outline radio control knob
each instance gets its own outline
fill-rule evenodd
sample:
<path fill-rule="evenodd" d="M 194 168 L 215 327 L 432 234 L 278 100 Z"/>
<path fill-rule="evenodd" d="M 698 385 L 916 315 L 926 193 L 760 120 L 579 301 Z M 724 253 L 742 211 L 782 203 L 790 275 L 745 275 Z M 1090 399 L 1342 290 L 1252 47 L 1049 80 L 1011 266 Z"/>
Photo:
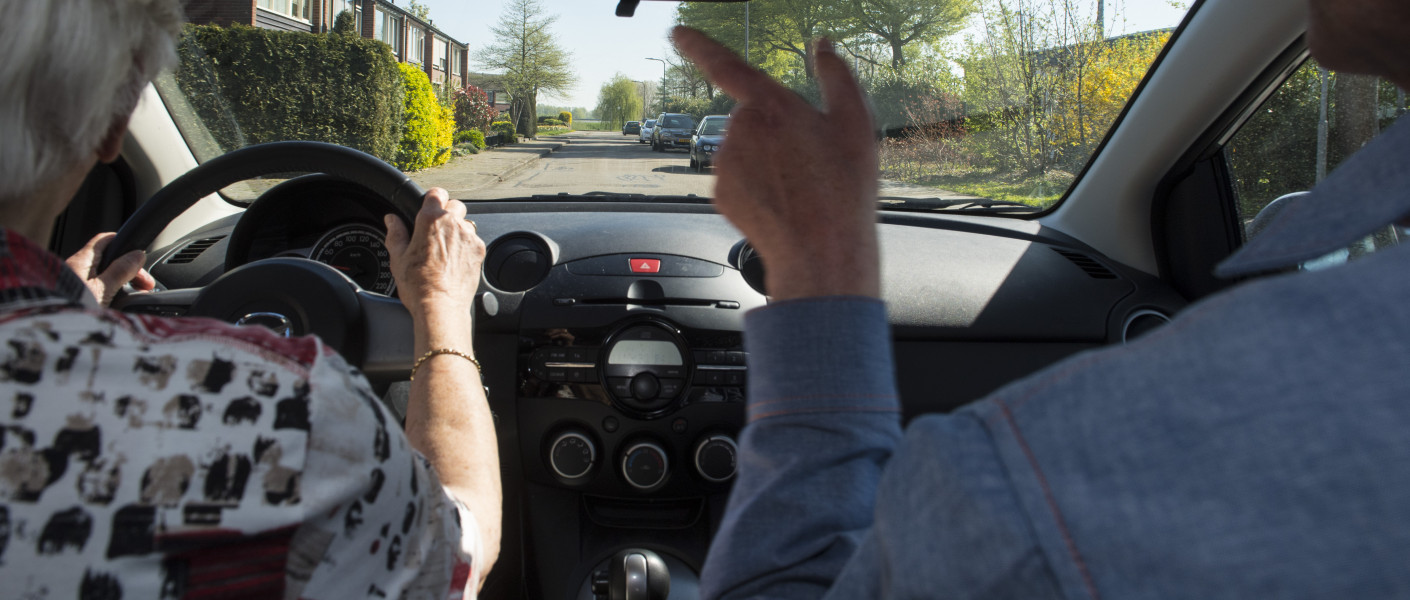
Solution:
<path fill-rule="evenodd" d="M 716 483 L 722 483 L 733 478 L 737 468 L 737 446 L 734 440 L 726 435 L 714 435 L 703 439 L 695 445 L 694 460 L 695 467 L 700 476 L 708 481 Z"/>
<path fill-rule="evenodd" d="M 574 431 L 568 431 L 560 434 L 551 444 L 549 460 L 551 468 L 559 477 L 569 480 L 577 479 L 588 475 L 595 465 L 597 448 L 589 437 L 584 434 Z"/>
<path fill-rule="evenodd" d="M 622 464 L 622 474 L 625 480 L 632 486 L 643 491 L 649 491 L 655 489 L 665 482 L 668 472 L 669 465 L 666 453 L 659 445 L 651 442 L 638 442 L 628 448 L 623 455 Z"/>
<path fill-rule="evenodd" d="M 644 372 L 636 375 L 631 381 L 631 388 L 633 396 L 638 400 L 644 401 L 653 400 L 658 396 L 660 389 L 660 382 L 654 374 Z"/>

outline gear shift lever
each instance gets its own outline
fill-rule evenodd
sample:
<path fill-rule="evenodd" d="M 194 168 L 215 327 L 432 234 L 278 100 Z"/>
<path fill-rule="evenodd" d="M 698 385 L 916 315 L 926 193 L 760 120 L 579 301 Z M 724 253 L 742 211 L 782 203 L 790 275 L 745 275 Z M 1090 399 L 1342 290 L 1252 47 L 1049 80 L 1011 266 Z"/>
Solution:
<path fill-rule="evenodd" d="M 609 562 L 608 567 L 593 574 L 592 589 L 594 597 L 599 600 L 667 600 L 670 590 L 670 574 L 667 566 L 661 557 L 652 551 L 641 549 L 629 549 L 618 552 Z"/>

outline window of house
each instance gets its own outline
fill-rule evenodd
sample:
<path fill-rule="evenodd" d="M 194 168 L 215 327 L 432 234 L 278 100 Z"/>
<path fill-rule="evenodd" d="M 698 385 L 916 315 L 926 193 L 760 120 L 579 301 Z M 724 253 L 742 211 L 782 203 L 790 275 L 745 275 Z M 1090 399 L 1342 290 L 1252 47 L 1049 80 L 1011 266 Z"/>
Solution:
<path fill-rule="evenodd" d="M 311 0 L 258 0 L 258 6 L 267 10 L 288 16 L 308 20 L 310 17 L 310 4 Z"/>
<path fill-rule="evenodd" d="M 323 17 L 326 21 L 326 25 L 330 30 L 335 23 L 337 16 L 343 12 L 353 9 L 348 0 L 330 0 L 327 13 Z"/>
<path fill-rule="evenodd" d="M 440 70 L 445 71 L 447 66 L 447 42 L 440 39 L 436 38 L 433 45 L 433 65 Z"/>
<path fill-rule="evenodd" d="M 425 58 L 425 31 L 419 28 L 413 27 L 410 32 L 408 53 L 410 57 L 409 62 L 417 64 L 424 64 Z"/>
<path fill-rule="evenodd" d="M 384 12 L 379 22 L 381 30 L 380 33 L 374 32 L 374 37 L 390 45 L 398 59 L 404 58 L 402 57 L 403 50 L 400 43 L 402 34 L 402 21 L 398 16 Z"/>

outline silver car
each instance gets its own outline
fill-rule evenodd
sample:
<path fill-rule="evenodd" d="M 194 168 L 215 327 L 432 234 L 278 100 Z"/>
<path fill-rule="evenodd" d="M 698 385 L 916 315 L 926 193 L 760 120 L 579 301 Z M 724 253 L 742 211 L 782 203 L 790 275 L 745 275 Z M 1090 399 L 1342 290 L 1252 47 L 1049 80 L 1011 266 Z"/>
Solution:
<path fill-rule="evenodd" d="M 656 121 L 655 119 L 650 119 L 643 122 L 640 128 L 639 143 L 647 143 L 651 141 L 652 134 Z"/>

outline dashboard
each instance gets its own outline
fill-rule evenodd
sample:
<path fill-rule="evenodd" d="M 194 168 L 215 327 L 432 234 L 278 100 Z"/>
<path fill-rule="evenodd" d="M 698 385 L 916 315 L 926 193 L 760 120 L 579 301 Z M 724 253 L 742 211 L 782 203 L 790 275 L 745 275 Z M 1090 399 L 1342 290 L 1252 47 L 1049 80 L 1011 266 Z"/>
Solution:
<path fill-rule="evenodd" d="M 505 497 L 504 539 L 499 563 L 481 595 L 486 598 L 587 598 L 591 575 L 616 551 L 635 546 L 658 551 L 672 566 L 673 587 L 691 589 L 721 515 L 736 466 L 736 440 L 743 425 L 749 374 L 743 315 L 767 304 L 762 263 L 738 231 L 704 203 L 526 199 L 467 203 L 488 248 L 476 304 L 476 344 L 499 437 Z M 886 212 L 879 215 L 883 276 L 905 418 L 955 408 L 1068 355 L 1124 340 L 1158 326 L 1185 303 L 1155 278 L 1114 263 L 1064 235 L 1033 222 L 994 217 Z M 275 186 L 245 211 L 187 235 L 181 242 L 151 253 L 150 272 L 167 287 L 202 287 L 249 263 L 269 259 L 312 259 L 332 266 L 349 280 L 395 304 L 382 236 L 380 201 L 358 187 L 321 176 L 306 176 Z M 402 412 L 406 399 L 405 370 L 363 368 L 389 405 Z M 410 345 L 409 320 L 388 317 L 368 326 Z"/>

